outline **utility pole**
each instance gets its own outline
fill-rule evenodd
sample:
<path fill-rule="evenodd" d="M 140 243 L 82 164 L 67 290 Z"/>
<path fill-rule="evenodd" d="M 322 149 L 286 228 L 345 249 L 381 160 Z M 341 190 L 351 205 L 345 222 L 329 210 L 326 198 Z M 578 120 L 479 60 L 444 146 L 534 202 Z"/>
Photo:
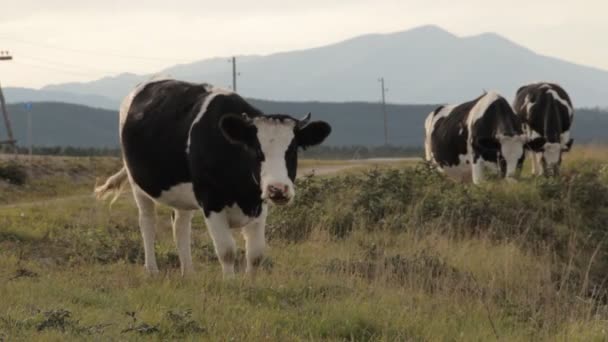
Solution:
<path fill-rule="evenodd" d="M 10 121 L 6 107 L 5 99 L 3 94 L 1 84 L 0 87 L 0 109 L 2 112 L 5 125 L 7 130 L 8 140 L 4 141 L 0 141 L 0 144 L 10 144 L 14 149 L 16 141 L 14 138 L 12 130 Z M 0 51 L 0 61 L 9 61 L 13 59 L 8 51 Z"/>
<path fill-rule="evenodd" d="M 236 57 L 232 57 L 232 65 L 233 83 L 233 91 L 236 92 L 237 92 L 237 80 L 236 61 Z"/>
<path fill-rule="evenodd" d="M 232 90 L 235 92 L 237 92 L 237 77 L 240 76 L 240 72 L 237 72 L 236 59 L 237 58 L 233 56 L 232 58 L 227 61 L 232 63 Z"/>
<path fill-rule="evenodd" d="M 384 144 L 387 145 L 389 144 L 388 128 L 387 117 L 386 105 L 385 92 L 389 90 L 385 87 L 385 81 L 383 77 L 382 77 L 378 80 L 381 84 L 382 103 L 382 107 L 384 126 Z"/>
<path fill-rule="evenodd" d="M 32 123 L 32 112 L 31 114 L 32 107 L 32 103 L 29 102 L 24 105 L 24 109 L 26 110 L 27 116 L 27 140 L 29 156 L 30 161 L 32 160 L 33 150 L 33 144 Z"/>

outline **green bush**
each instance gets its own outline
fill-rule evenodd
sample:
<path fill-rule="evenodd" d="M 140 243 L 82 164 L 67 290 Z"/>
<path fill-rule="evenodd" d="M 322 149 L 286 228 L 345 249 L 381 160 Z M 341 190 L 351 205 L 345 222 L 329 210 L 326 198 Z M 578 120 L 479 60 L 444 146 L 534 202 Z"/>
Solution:
<path fill-rule="evenodd" d="M 445 233 L 456 238 L 464 238 L 481 234 L 497 241 L 516 241 L 532 251 L 550 248 L 555 251 L 558 263 L 577 263 L 571 278 L 579 282 L 586 277 L 584 273 L 589 269 L 589 281 L 600 284 L 608 271 L 608 249 L 598 246 L 608 235 L 608 179 L 606 165 L 599 163 L 574 164 L 561 178 L 528 178 L 514 184 L 489 181 L 480 186 L 457 183 L 447 179 L 423 162 L 414 168 L 371 170 L 361 173 L 326 178 L 310 177 L 297 181 L 296 203 L 292 206 L 275 208 L 269 223 L 269 237 L 298 242 L 307 239 L 314 230 L 323 231 L 335 239 L 342 239 L 357 230 L 384 230 L 398 232 L 410 230 Z"/>
<path fill-rule="evenodd" d="M 27 172 L 24 166 L 14 162 L 7 162 L 0 165 L 0 179 L 12 184 L 17 185 L 24 185 L 27 181 Z"/>

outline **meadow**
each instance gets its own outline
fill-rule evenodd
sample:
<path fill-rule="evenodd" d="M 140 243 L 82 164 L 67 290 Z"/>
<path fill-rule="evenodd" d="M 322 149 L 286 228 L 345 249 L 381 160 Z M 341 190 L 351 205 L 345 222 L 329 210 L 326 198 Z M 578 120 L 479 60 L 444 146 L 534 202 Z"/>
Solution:
<path fill-rule="evenodd" d="M 224 280 L 200 213 L 193 222 L 193 253 L 196 274 L 182 279 L 170 226 L 170 210 L 159 206 L 156 250 L 161 273 L 153 277 L 143 273 L 143 250 L 135 206 L 128 192 L 111 207 L 92 198 L 94 179 L 110 175 L 121 163 L 115 158 L 35 158 L 22 185 L 2 183 L 0 189 L 0 341 L 134 340 L 289 341 L 608 341 L 608 148 L 585 146 L 569 152 L 559 179 L 533 178 L 526 174 L 515 184 L 491 180 L 478 187 L 451 182 L 424 163 L 408 161 L 384 166 L 360 165 L 329 175 L 302 177 L 297 182 L 296 202 L 290 207 L 272 207 L 267 232 L 269 247 L 258 278 L 250 279 L 241 273 L 235 279 Z M 339 161 L 304 161 L 303 168 L 343 165 Z M 3 161 L 0 170 L 11 170 L 11 162 Z M 11 172 L 0 173 L 0 177 L 18 178 Z M 238 266 L 243 264 L 244 252 L 240 250 Z"/>

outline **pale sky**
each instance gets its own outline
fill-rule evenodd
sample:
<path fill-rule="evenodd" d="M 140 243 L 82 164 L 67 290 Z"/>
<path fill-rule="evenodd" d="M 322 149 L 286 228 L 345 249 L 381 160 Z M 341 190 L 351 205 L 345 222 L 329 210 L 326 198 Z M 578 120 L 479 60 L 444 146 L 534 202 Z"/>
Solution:
<path fill-rule="evenodd" d="M 475 0 L 320 0 L 293 1 L 285 0 L 238 0 L 224 1 L 192 0 L 101 1 L 85 0 L 0 0 L 0 50 L 10 50 L 15 59 L 10 62 L 0 62 L 0 82 L 5 86 L 40 87 L 49 84 L 73 81 L 87 81 L 121 72 L 150 73 L 173 65 L 212 57 L 248 54 L 266 54 L 325 45 L 363 34 L 402 31 L 421 25 L 434 24 L 460 36 L 494 32 L 542 54 L 608 70 L 608 0 L 513 0 L 507 1 Z"/>

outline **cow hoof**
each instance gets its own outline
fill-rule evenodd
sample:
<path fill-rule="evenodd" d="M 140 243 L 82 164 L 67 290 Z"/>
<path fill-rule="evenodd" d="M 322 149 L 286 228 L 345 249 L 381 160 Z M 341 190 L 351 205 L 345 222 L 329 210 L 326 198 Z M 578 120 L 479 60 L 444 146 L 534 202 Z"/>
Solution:
<path fill-rule="evenodd" d="M 150 268 L 146 266 L 145 265 L 145 270 L 147 275 L 154 276 L 158 275 L 159 273 L 159 269 L 157 268 Z"/>

